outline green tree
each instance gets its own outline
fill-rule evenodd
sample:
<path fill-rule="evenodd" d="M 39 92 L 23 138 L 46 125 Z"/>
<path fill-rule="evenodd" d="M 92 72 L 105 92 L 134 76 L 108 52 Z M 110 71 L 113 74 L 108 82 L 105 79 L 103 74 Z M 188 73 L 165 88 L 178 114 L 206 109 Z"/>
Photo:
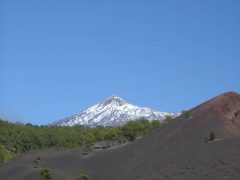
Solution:
<path fill-rule="evenodd" d="M 101 141 L 105 139 L 106 137 L 106 133 L 107 129 L 101 127 L 97 127 L 95 131 L 96 142 L 97 141 Z"/>
<path fill-rule="evenodd" d="M 125 125 L 122 127 L 122 131 L 123 135 L 128 139 L 126 140 L 134 141 L 136 139 L 137 135 L 136 127 L 134 122 L 132 121 L 129 122 Z"/>
<path fill-rule="evenodd" d="M 1 162 L 5 161 L 6 157 L 5 159 L 5 150 L 3 146 L 1 144 L 0 147 L 0 162 Z"/>
<path fill-rule="evenodd" d="M 159 120 L 153 120 L 151 123 L 151 127 L 152 129 L 156 129 L 160 127 L 161 127 L 162 124 L 161 123 Z"/>
<path fill-rule="evenodd" d="M 4 146 L 0 144 L 0 163 L 5 161 L 9 159 L 14 156 L 14 153 L 11 152 L 7 150 Z"/>

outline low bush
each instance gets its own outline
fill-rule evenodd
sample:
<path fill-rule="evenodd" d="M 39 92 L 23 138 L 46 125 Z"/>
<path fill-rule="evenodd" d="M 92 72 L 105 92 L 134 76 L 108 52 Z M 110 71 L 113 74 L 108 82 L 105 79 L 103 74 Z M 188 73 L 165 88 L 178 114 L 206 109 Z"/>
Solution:
<path fill-rule="evenodd" d="M 42 161 L 41 157 L 37 156 L 39 157 L 37 157 L 34 159 L 34 163 L 37 165 L 39 165 Z"/>
<path fill-rule="evenodd" d="M 81 172 L 83 173 L 79 173 L 81 174 L 74 179 L 76 180 L 88 180 L 89 178 L 89 177 L 85 172 Z"/>
<path fill-rule="evenodd" d="M 190 117 L 190 111 L 186 110 L 184 110 L 180 113 L 184 116 L 185 119 L 189 119 Z"/>
<path fill-rule="evenodd" d="M 40 170 L 40 180 L 52 180 L 53 179 L 51 173 L 49 169 L 45 168 L 44 168 Z"/>
<path fill-rule="evenodd" d="M 207 140 L 212 141 L 215 139 L 215 135 L 214 132 L 210 132 L 209 139 Z"/>

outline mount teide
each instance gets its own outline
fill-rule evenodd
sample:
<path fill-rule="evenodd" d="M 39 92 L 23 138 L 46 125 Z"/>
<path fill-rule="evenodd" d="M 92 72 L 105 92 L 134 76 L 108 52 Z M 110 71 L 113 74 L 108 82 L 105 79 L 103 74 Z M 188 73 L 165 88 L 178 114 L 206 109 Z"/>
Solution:
<path fill-rule="evenodd" d="M 111 96 L 104 101 L 93 106 L 89 108 L 85 111 L 77 114 L 73 116 L 53 123 L 53 125 L 63 126 L 67 126 L 82 125 L 91 127 L 100 126 L 120 126 L 126 124 L 128 121 L 133 120 L 137 120 L 143 118 L 149 120 L 160 120 L 160 121 L 164 120 L 166 116 L 175 116 L 177 115 L 173 113 L 161 112 L 148 108 L 144 107 L 139 107 L 128 103 L 123 99 L 121 97 L 115 96 Z"/>

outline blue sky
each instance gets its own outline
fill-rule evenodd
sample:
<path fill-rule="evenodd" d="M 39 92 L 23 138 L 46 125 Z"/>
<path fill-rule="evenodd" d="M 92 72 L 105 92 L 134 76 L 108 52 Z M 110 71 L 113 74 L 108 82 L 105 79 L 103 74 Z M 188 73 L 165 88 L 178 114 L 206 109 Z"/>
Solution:
<path fill-rule="evenodd" d="M 66 1 L 33 1 L 1 0 L 0 5 L 0 117 L 15 121 L 30 122 L 34 124 L 45 124 L 74 114 L 81 111 L 113 94 L 118 95 L 134 104 L 165 111 L 178 112 L 184 109 L 188 109 L 210 98 L 226 91 L 233 91 L 240 92 L 240 20 L 239 1 L 216 0 L 186 1 Z"/>

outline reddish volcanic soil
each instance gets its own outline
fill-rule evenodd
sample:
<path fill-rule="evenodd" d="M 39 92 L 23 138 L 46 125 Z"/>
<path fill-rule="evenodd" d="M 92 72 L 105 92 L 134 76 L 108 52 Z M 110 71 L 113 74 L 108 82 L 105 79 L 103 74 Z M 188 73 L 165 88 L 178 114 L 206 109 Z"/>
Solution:
<path fill-rule="evenodd" d="M 54 179 L 60 180 L 69 177 L 73 177 L 80 174 L 83 170 L 89 175 L 90 179 L 109 180 L 157 180 L 161 179 L 188 180 L 201 180 L 214 179 L 218 180 L 222 179 L 233 180 L 240 179 L 240 95 L 233 92 L 229 92 L 214 98 L 196 107 L 189 111 L 189 116 L 181 115 L 172 122 L 160 129 L 136 141 L 116 148 L 94 152 L 83 156 L 80 149 L 55 151 L 56 150 L 49 150 L 27 153 L 15 158 L 4 164 L 0 165 L 0 179 L 26 180 L 39 179 L 39 169 L 34 167 L 33 161 L 37 156 L 41 156 L 44 161 L 41 166 L 51 169 Z M 206 142 L 211 132 L 215 135 L 216 139 L 212 141 Z"/>

